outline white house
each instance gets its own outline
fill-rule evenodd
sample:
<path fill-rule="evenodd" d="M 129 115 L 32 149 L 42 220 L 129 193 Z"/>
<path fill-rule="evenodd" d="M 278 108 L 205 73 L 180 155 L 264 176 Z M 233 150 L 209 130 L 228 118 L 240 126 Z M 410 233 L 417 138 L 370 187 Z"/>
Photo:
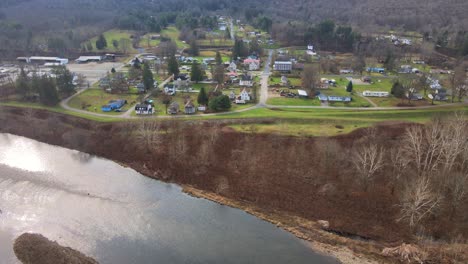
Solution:
<path fill-rule="evenodd" d="M 389 92 L 379 91 L 364 91 L 363 94 L 363 96 L 368 97 L 387 97 L 389 96 Z"/>
<path fill-rule="evenodd" d="M 247 90 L 248 89 L 243 89 L 238 99 L 245 101 L 250 101 L 251 99 L 250 95 Z"/>
<path fill-rule="evenodd" d="M 252 76 L 244 74 L 245 75 L 242 75 L 240 80 L 239 83 L 240 86 L 245 86 L 249 87 L 253 86 L 253 80 Z"/>
<path fill-rule="evenodd" d="M 260 69 L 260 64 L 258 63 L 250 63 L 249 65 L 248 63 L 249 71 L 256 71 Z"/>
<path fill-rule="evenodd" d="M 137 104 L 135 107 L 135 111 L 137 115 L 152 115 L 154 113 L 154 109 L 151 104 Z"/>
<path fill-rule="evenodd" d="M 236 63 L 232 62 L 231 62 L 228 67 L 228 70 L 231 71 L 236 71 L 237 69 L 237 67 Z"/>

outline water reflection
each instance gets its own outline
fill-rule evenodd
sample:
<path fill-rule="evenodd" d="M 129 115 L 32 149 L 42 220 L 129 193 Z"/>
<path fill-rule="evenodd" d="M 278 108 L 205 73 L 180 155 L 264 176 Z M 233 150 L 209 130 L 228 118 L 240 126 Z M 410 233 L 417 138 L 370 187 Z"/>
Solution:
<path fill-rule="evenodd" d="M 318 255 L 310 251 L 301 241 L 272 225 L 249 215 L 244 212 L 183 194 L 178 186 L 159 182 L 142 176 L 136 172 L 112 162 L 74 151 L 47 145 L 23 138 L 0 134 L 0 208 L 3 212 L 0 216 L 0 246 L 11 245 L 13 238 L 24 232 L 37 232 L 64 245 L 72 247 L 94 257 L 102 263 L 240 263 L 334 263 L 333 260 Z M 32 152 L 42 166 L 46 166 L 42 170 L 31 170 L 5 158 L 5 153 L 18 153 L 26 150 Z M 13 253 L 10 246 L 0 251 L 2 257 L 0 263 L 11 263 Z"/>

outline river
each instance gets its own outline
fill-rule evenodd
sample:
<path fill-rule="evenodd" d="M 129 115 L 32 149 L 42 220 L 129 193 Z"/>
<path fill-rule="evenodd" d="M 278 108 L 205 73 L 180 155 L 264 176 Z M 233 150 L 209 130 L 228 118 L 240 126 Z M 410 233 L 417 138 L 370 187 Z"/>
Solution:
<path fill-rule="evenodd" d="M 12 249 L 13 239 L 25 232 L 39 233 L 65 246 L 69 246 L 94 258 L 103 264 L 156 263 L 287 263 L 338 263 L 332 259 L 313 252 L 308 245 L 291 234 L 242 211 L 184 194 L 179 186 L 156 181 L 111 161 L 76 151 L 49 145 L 25 138 L 8 134 L 0 134 L 0 264 L 18 263 Z"/>

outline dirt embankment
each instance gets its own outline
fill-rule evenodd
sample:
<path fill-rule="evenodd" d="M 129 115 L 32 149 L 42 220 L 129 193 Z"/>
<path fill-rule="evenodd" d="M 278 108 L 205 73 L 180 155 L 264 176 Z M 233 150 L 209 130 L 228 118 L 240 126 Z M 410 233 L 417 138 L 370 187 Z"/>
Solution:
<path fill-rule="evenodd" d="M 366 133 L 362 130 L 333 138 L 299 138 L 274 135 L 243 134 L 208 123 L 186 123 L 171 121 L 156 125 L 148 123 L 98 123 L 70 116 L 52 113 L 40 110 L 29 110 L 5 107 L 0 109 L 0 131 L 24 136 L 48 143 L 78 150 L 110 159 L 129 166 L 150 177 L 183 185 L 188 193 L 240 208 L 276 224 L 302 238 L 340 247 L 347 247 L 356 252 L 355 263 L 361 263 L 359 258 L 365 255 L 379 263 L 394 262 L 392 258 L 384 257 L 379 253 L 386 246 L 398 246 L 404 241 L 412 241 L 407 226 L 394 220 L 398 218 L 397 198 L 394 193 L 394 187 L 382 176 L 364 190 L 354 179 L 349 158 L 349 151 Z M 387 124 L 378 128 L 376 134 L 389 145 L 398 140 L 404 130 L 405 124 Z M 326 220 L 329 224 L 327 231 L 323 231 L 316 220 Z M 155 129 L 161 133 L 146 133 Z M 342 259 L 346 264 L 354 261 Z"/>
<path fill-rule="evenodd" d="M 45 237 L 39 234 L 34 234 L 24 233 L 15 240 L 14 247 L 14 251 L 18 259 L 25 264 L 47 264 L 51 263 L 58 264 L 97 264 L 98 262 L 71 248 L 62 246 L 55 242 L 51 241 Z"/>

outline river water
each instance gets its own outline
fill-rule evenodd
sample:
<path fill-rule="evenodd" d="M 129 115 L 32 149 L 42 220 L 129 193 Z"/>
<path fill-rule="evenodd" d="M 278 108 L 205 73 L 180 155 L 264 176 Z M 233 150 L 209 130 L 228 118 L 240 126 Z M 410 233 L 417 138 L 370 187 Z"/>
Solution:
<path fill-rule="evenodd" d="M 131 169 L 123 167 L 111 161 L 76 151 L 49 145 L 25 138 L 7 134 L 0 134 L 0 264 L 18 263 L 12 249 L 13 239 L 25 232 L 39 233 L 63 245 L 72 247 L 94 258 L 103 264 L 156 263 L 270 263 L 336 263 L 336 261 L 311 251 L 306 243 L 269 223 L 258 219 L 242 211 L 185 195 L 177 185 L 163 183 L 143 176 Z"/>

